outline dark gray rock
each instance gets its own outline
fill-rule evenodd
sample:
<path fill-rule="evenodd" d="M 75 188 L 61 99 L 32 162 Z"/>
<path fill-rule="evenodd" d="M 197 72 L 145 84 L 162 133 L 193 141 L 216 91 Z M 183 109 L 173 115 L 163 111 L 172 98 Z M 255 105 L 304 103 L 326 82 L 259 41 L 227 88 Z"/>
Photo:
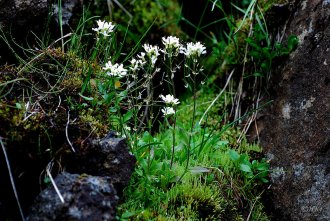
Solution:
<path fill-rule="evenodd" d="M 59 12 L 61 12 L 62 18 L 62 24 L 68 26 L 71 19 L 74 15 L 74 13 L 78 7 L 79 9 L 82 4 L 82 1 L 80 0 L 65 0 L 67 1 L 62 1 L 62 7 L 60 10 L 59 5 L 60 4 L 56 4 L 56 3 L 52 5 L 52 15 L 56 21 L 58 25 L 60 24 L 59 19 Z"/>
<path fill-rule="evenodd" d="M 20 35 L 24 38 L 26 34 L 30 31 L 32 31 L 39 35 L 44 31 L 44 27 L 47 21 L 50 16 L 57 21 L 59 17 L 59 8 L 58 1 L 42 0 L 0 0 L 0 26 L 8 30 L 16 37 L 15 35 Z M 74 12 L 82 6 L 82 1 L 78 0 L 62 0 L 62 7 L 61 11 L 62 15 L 62 25 L 68 27 L 70 19 L 74 16 Z M 56 23 L 59 25 L 59 22 Z"/>
<path fill-rule="evenodd" d="M 83 221 L 88 220 L 114 220 L 115 214 L 115 209 L 120 195 L 124 187 L 128 184 L 130 177 L 134 170 L 136 159 L 129 151 L 124 138 L 115 138 L 115 133 L 112 132 L 103 139 L 90 140 L 88 144 L 75 153 L 66 158 L 63 155 L 62 166 L 71 173 L 66 172 L 61 174 L 56 177 L 55 182 L 64 200 L 64 204 L 52 185 L 40 193 L 32 207 L 27 219 L 31 221 L 64 220 L 79 220 Z"/>
<path fill-rule="evenodd" d="M 23 26 L 27 25 L 31 27 L 32 26 L 31 21 L 40 17 L 47 18 L 49 4 L 49 0 L 28 0 L 30 1 L 24 0 L 0 0 L 0 25 L 8 25 L 13 24 L 15 29 L 15 26 Z"/>
<path fill-rule="evenodd" d="M 272 170 L 271 175 L 273 196 L 272 200 L 277 214 L 277 220 L 330 220 L 330 97 L 330 0 L 315 0 L 313 1 L 300 1 L 299 7 L 295 8 L 295 12 L 286 26 L 286 37 L 292 34 L 298 36 L 300 42 L 296 51 L 291 54 L 286 64 L 273 75 L 273 103 L 269 109 L 263 111 L 264 115 L 259 121 L 260 137 L 261 143 L 270 161 Z"/>
<path fill-rule="evenodd" d="M 118 202 L 118 196 L 108 177 L 102 177 L 64 173 L 63 173 L 56 177 L 55 182 L 58 189 L 63 198 L 64 202 L 63 203 L 52 185 L 40 193 L 32 207 L 26 221 L 49 221 L 53 220 L 90 221 L 115 220 L 115 208 Z"/>
<path fill-rule="evenodd" d="M 82 0 L 62 0 L 62 29 L 60 29 L 59 16 L 59 8 L 57 0 L 0 0 L 0 23 L 1 35 L 5 35 L 10 46 L 10 48 L 14 50 L 16 55 L 21 53 L 21 47 L 26 48 L 41 48 L 40 39 L 45 40 L 46 36 L 52 39 L 57 39 L 73 30 L 71 29 L 79 22 L 82 5 Z M 17 62 L 15 56 L 9 48 L 6 42 L 0 39 L 0 64 Z"/>
<path fill-rule="evenodd" d="M 112 183 L 116 188 L 119 194 L 122 192 L 123 188 L 127 185 L 134 170 L 136 161 L 135 157 L 129 152 L 126 142 L 124 138 L 115 138 L 113 133 L 111 133 L 103 139 L 96 140 L 92 140 L 82 151 L 81 149 L 79 153 L 72 155 L 72 158 L 68 159 L 67 171 L 80 174 L 85 173 L 96 176 L 105 176 L 110 178 Z"/>

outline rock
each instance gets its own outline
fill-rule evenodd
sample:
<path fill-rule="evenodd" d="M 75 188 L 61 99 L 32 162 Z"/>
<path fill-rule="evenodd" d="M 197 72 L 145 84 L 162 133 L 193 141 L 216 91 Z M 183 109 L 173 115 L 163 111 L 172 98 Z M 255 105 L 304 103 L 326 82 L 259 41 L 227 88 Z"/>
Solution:
<path fill-rule="evenodd" d="M 115 138 L 114 134 L 113 132 L 108 134 L 105 138 L 101 139 L 92 140 L 88 146 L 83 150 L 76 154 L 71 155 L 72 158 L 68 158 L 67 171 L 74 173 L 86 173 L 90 175 L 99 176 L 105 176 L 110 178 L 112 183 L 116 188 L 119 194 L 119 196 L 123 189 L 127 185 L 134 170 L 136 161 L 135 157 L 129 152 L 126 142 L 124 138 Z"/>
<path fill-rule="evenodd" d="M 40 0 L 0 0 L 0 32 L 1 36 L 6 36 L 7 40 L 11 47 L 15 52 L 15 54 L 20 54 L 22 56 L 20 47 L 37 49 L 42 47 L 40 44 L 40 39 L 45 40 L 43 43 L 47 43 L 45 37 L 50 37 L 50 39 L 59 39 L 62 35 L 58 21 L 59 15 L 58 17 L 59 12 L 58 1 Z M 64 35 L 72 31 L 72 28 L 79 22 L 82 5 L 82 1 L 78 0 L 62 0 L 62 30 Z M 7 43 L 0 38 L 0 64 L 12 63 L 17 62 L 14 54 L 8 47 Z"/>
<path fill-rule="evenodd" d="M 61 11 L 62 19 L 62 24 L 65 26 L 70 26 L 69 22 L 74 15 L 74 12 L 82 5 L 82 1 L 80 0 L 65 0 L 67 1 L 62 1 L 62 7 L 60 11 L 60 9 L 58 4 L 52 4 L 52 15 L 56 21 L 58 25 L 60 25 L 59 18 L 59 12 Z"/>
<path fill-rule="evenodd" d="M 0 0 L 0 27 L 4 27 L 8 30 L 10 29 L 14 36 L 19 35 L 19 37 L 25 38 L 25 36 L 29 31 L 33 31 L 39 36 L 43 30 L 44 32 L 44 27 L 47 22 L 47 20 L 51 15 L 58 22 L 59 9 L 57 1 L 41 0 Z M 69 22 L 73 15 L 74 11 L 82 6 L 82 1 L 78 0 L 62 0 L 62 23 L 64 26 L 68 26 Z"/>
<path fill-rule="evenodd" d="M 107 220 L 115 220 L 115 208 L 118 202 L 118 196 L 108 177 L 101 177 L 86 175 L 70 174 L 64 172 L 56 177 L 55 180 L 56 185 L 63 198 L 64 202 L 61 201 L 53 186 L 50 186 L 40 193 L 31 209 L 26 221 L 39 221 L 62 220 L 83 221 L 88 220 L 92 221 Z"/>
<path fill-rule="evenodd" d="M 273 74 L 273 92 L 271 97 L 274 101 L 270 108 L 263 110 L 264 114 L 258 123 L 261 130 L 260 140 L 266 154 L 271 161 L 271 175 L 273 196 L 271 201 L 273 202 L 276 215 L 275 220 L 330 220 L 330 95 L 330 0 L 316 0 L 314 1 L 301 1 L 286 27 L 286 38 L 292 34 L 298 36 L 300 42 L 296 51 L 292 53 L 284 66 L 278 70 L 279 74 Z"/>
<path fill-rule="evenodd" d="M 32 27 L 37 24 L 40 25 L 40 18 L 47 18 L 49 4 L 49 0 L 33 0 L 29 1 L 23 0 L 0 0 L 0 26 L 13 24 L 13 28 L 17 28 L 14 26 L 18 26 L 22 27 L 25 26 Z M 36 23 L 32 24 L 33 20 Z M 39 21 L 39 24 L 36 22 Z"/>
<path fill-rule="evenodd" d="M 29 214 L 27 220 L 33 221 L 62 220 L 115 220 L 115 209 L 120 195 L 123 189 L 127 185 L 134 170 L 136 159 L 128 150 L 125 139 L 121 138 L 116 138 L 114 132 L 110 132 L 105 138 L 101 139 L 91 140 L 87 146 L 62 161 L 63 167 L 72 173 L 65 172 L 57 176 L 55 180 L 56 185 L 64 200 L 63 204 L 52 185 L 40 193 L 32 206 Z"/>

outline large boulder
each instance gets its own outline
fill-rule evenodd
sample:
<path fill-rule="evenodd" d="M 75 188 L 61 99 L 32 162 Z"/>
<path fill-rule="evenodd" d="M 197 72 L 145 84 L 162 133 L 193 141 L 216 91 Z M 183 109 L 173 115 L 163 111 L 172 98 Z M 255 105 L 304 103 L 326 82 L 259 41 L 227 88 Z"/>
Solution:
<path fill-rule="evenodd" d="M 51 36 L 52 39 L 58 39 L 62 35 L 61 30 L 63 31 L 63 35 L 71 31 L 77 21 L 80 17 L 82 5 L 82 0 L 64 0 L 60 1 L 54 0 L 0 0 L 0 33 L 2 37 L 6 36 L 7 40 L 5 41 L 0 37 L 0 64 L 3 64 L 16 62 L 16 58 L 8 47 L 7 42 L 17 55 L 23 56 L 20 47 L 27 48 L 41 48 L 40 39 L 44 40 Z M 61 15 L 62 29 L 60 29 L 59 15 Z M 61 2 L 61 9 L 60 11 L 59 2 Z"/>
<path fill-rule="evenodd" d="M 3 27 L 3 25 L 8 25 L 12 24 L 15 26 L 17 25 L 21 27 L 26 26 L 31 27 L 33 26 L 32 22 L 35 21 L 34 26 L 37 22 L 39 18 L 47 18 L 48 11 L 49 7 L 49 0 L 32 0 L 28 1 L 24 0 L 0 0 L 0 23 Z M 39 24 L 40 26 L 40 19 Z"/>
<path fill-rule="evenodd" d="M 47 21 L 46 20 L 49 15 L 53 15 L 58 16 L 60 11 L 58 1 L 48 0 L 0 0 L 0 24 L 5 25 L 9 24 L 13 24 L 21 26 L 27 26 L 28 29 L 39 23 L 40 26 L 40 19 Z M 82 1 L 78 0 L 62 0 L 61 3 L 62 8 L 61 12 L 63 19 L 63 24 L 67 24 L 73 14 L 74 10 L 81 5 Z M 37 23 L 32 24 L 33 21 Z"/>
<path fill-rule="evenodd" d="M 90 144 L 78 153 L 70 155 L 66 161 L 67 163 L 66 168 L 68 172 L 75 173 L 84 173 L 96 176 L 109 177 L 112 183 L 115 187 L 120 196 L 122 192 L 127 185 L 133 172 L 135 167 L 136 159 L 129 151 L 125 138 L 115 138 L 115 132 L 110 132 L 107 136 L 101 139 L 95 139 L 90 142 Z"/>
<path fill-rule="evenodd" d="M 55 184 L 59 191 L 58 194 L 53 186 L 47 188 L 39 194 L 31 208 L 28 218 L 30 221 L 47 220 L 114 220 L 116 206 L 123 189 L 127 185 L 134 170 L 136 159 L 129 151 L 124 138 L 116 138 L 114 132 L 110 132 L 107 136 L 102 139 L 92 139 L 85 148 L 67 158 L 64 157 L 62 166 L 72 173 L 66 172 L 58 175 L 55 180 Z M 63 196 L 62 202 L 59 196 L 59 192 Z"/>
<path fill-rule="evenodd" d="M 53 186 L 51 186 L 40 193 L 31 209 L 30 213 L 27 218 L 27 221 L 43 221 L 62 220 L 83 221 L 88 220 L 92 221 L 107 220 L 115 220 L 115 209 L 119 199 L 116 193 L 116 191 L 107 177 L 100 177 L 87 175 L 83 176 L 78 174 L 62 173 L 56 177 L 55 182 L 59 192 L 56 192 Z"/>
<path fill-rule="evenodd" d="M 292 34 L 298 36 L 300 42 L 296 51 L 292 53 L 284 66 L 278 69 L 273 77 L 272 97 L 274 101 L 270 108 L 264 111 L 263 117 L 259 119 L 260 139 L 271 164 L 271 176 L 273 196 L 272 200 L 277 220 L 330 220 L 330 96 L 330 0 L 314 0 L 312 1 L 301 1 L 284 29 L 286 38 Z"/>

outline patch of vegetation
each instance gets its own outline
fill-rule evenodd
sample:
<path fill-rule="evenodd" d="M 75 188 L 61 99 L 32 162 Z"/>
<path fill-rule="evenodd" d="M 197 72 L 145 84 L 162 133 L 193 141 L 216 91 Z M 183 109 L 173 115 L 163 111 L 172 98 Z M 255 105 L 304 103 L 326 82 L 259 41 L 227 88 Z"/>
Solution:
<path fill-rule="evenodd" d="M 117 28 L 118 28 L 117 32 L 121 38 L 125 38 L 125 43 L 126 47 L 133 46 L 139 43 L 141 36 L 146 35 L 149 40 L 154 43 L 160 43 L 159 39 L 163 36 L 168 35 L 174 35 L 178 36 L 183 34 L 178 25 L 180 17 L 180 8 L 179 3 L 175 0 L 166 1 L 162 0 L 153 1 L 151 0 L 142 0 L 136 1 L 126 0 L 124 1 L 111 1 L 111 3 L 104 1 L 95 1 L 93 5 L 90 5 L 88 14 L 91 16 L 100 15 L 102 19 L 110 20 L 118 24 Z"/>
<path fill-rule="evenodd" d="M 193 112 L 192 98 L 178 108 L 176 118 L 175 132 L 173 133 L 174 125 L 174 118 L 169 118 L 164 126 L 155 137 L 146 132 L 139 140 L 137 147 L 133 150 L 138 160 L 138 164 L 130 185 L 126 190 L 125 202 L 119 208 L 119 219 L 124 220 L 163 220 L 166 216 L 166 220 L 185 220 L 190 219 L 201 220 L 244 220 L 251 210 L 251 216 L 260 217 L 260 220 L 268 220 L 267 216 L 262 210 L 260 199 L 256 195 L 258 191 L 262 189 L 264 183 L 268 183 L 268 163 L 256 159 L 251 160 L 250 156 L 260 152 L 261 148 L 255 145 L 250 145 L 244 140 L 239 145 L 234 137 L 238 138 L 240 133 L 235 127 L 223 123 L 221 116 L 211 114 L 212 118 L 216 116 L 218 123 L 211 126 L 203 127 L 196 125 L 191 133 L 190 130 L 191 116 L 186 114 Z M 210 103 L 208 97 L 199 96 L 196 101 L 196 118 L 199 119 Z M 190 144 L 190 157 L 186 156 L 190 133 L 194 136 Z M 171 166 L 172 159 L 173 137 L 175 133 L 175 142 L 173 165 Z"/>

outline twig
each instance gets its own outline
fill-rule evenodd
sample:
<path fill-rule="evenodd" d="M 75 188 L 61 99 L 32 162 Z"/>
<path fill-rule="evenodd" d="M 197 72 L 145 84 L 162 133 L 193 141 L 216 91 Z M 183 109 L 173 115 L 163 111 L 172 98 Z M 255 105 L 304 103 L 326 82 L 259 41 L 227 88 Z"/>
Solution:
<path fill-rule="evenodd" d="M 67 34 L 52 42 L 47 48 L 49 49 L 50 48 L 58 42 L 60 41 L 63 42 L 64 38 L 70 37 L 70 36 L 74 34 L 70 32 L 70 33 Z"/>
<path fill-rule="evenodd" d="M 245 69 L 246 67 L 247 57 L 249 45 L 250 44 L 246 43 L 244 56 L 243 63 L 243 68 L 241 77 L 239 83 L 236 95 L 235 94 L 236 106 L 234 118 L 235 120 L 240 118 L 241 116 L 241 100 L 243 92 L 243 86 Z M 249 8 L 252 7 L 251 9 L 249 18 L 252 20 L 254 13 L 254 8 L 256 4 L 257 1 L 254 1 L 252 5 L 250 3 Z M 253 33 L 253 22 L 251 22 L 248 37 L 250 37 Z M 242 20 L 244 21 L 247 15 L 247 13 Z M 238 30 L 234 33 L 236 34 L 236 33 Z M 243 23 L 244 22 L 240 23 L 243 24 Z"/>
<path fill-rule="evenodd" d="M 69 139 L 68 132 L 68 128 L 70 121 L 70 113 L 69 115 L 70 110 L 68 110 L 68 114 L 66 127 L 65 131 L 66 135 L 66 138 L 71 148 L 74 153 L 76 152 L 70 140 Z"/>
<path fill-rule="evenodd" d="M 257 140 L 259 144 L 260 139 L 258 125 L 256 120 L 254 121 L 256 134 L 257 136 Z"/>
<path fill-rule="evenodd" d="M 227 87 L 234 72 L 234 69 L 233 69 L 227 80 L 227 81 L 223 89 L 222 90 L 212 102 L 204 113 L 199 122 L 200 125 L 203 119 L 207 113 L 211 108 L 214 104 L 220 97 L 223 93 Z"/>
<path fill-rule="evenodd" d="M 47 174 L 50 179 L 51 182 L 54 188 L 62 203 L 65 203 L 64 199 L 59 190 L 50 172 L 50 168 L 53 164 L 52 160 L 47 166 L 46 171 Z"/>
<path fill-rule="evenodd" d="M 155 75 L 157 73 L 156 69 L 150 77 L 149 82 L 147 82 L 147 93 L 146 104 L 143 117 L 142 118 L 138 127 L 140 129 L 141 129 L 143 125 L 145 120 L 147 119 L 148 122 L 148 115 L 152 116 L 152 111 L 150 103 L 152 102 L 153 96 L 152 80 L 151 80 Z"/>
<path fill-rule="evenodd" d="M 23 71 L 24 71 L 26 67 L 27 67 L 32 63 L 47 53 L 46 49 L 45 51 L 42 52 L 30 60 L 29 62 L 25 63 L 23 67 L 18 71 L 17 75 Z M 47 48 L 48 49 L 49 49 L 55 44 L 60 41 L 64 42 L 63 41 L 63 39 L 71 36 L 74 33 L 69 33 L 65 35 L 51 43 Z M 21 79 L 21 78 L 17 80 L 27 80 L 23 78 Z"/>
<path fill-rule="evenodd" d="M 131 24 L 133 17 L 131 13 L 127 11 L 125 7 L 120 3 L 119 4 L 118 0 L 113 0 L 119 7 L 120 8 L 128 15 L 130 19 L 128 23 Z"/>
<path fill-rule="evenodd" d="M 93 133 L 96 129 L 96 127 L 94 127 L 87 137 L 80 143 L 83 144 L 84 144 L 84 143 Z"/>
<path fill-rule="evenodd" d="M 38 112 L 33 112 L 31 113 L 27 116 L 24 118 L 22 122 L 24 122 L 29 118 Z"/>
<path fill-rule="evenodd" d="M 54 112 L 55 114 L 57 112 L 59 107 L 60 107 L 61 103 L 61 96 L 57 96 L 59 97 L 59 102 Z"/>
<path fill-rule="evenodd" d="M 107 0 L 107 4 L 109 13 L 110 20 L 112 20 L 112 13 L 113 5 L 112 0 Z"/>
<path fill-rule="evenodd" d="M 1 135 L 0 137 L 0 141 L 6 162 L 7 167 L 11 183 L 16 200 L 22 220 L 25 221 L 24 215 L 18 196 L 17 191 L 15 185 L 15 184 L 11 170 L 10 164 L 9 161 L 4 144 L 3 143 Z"/>
<path fill-rule="evenodd" d="M 264 189 L 256 198 L 252 206 L 247 218 L 246 221 L 249 221 L 252 214 L 252 212 L 256 203 L 258 200 L 258 198 L 259 200 L 261 196 L 265 191 L 267 189 Z"/>
<path fill-rule="evenodd" d="M 257 98 L 256 101 L 256 106 L 255 111 L 252 115 L 248 121 L 245 125 L 238 139 L 237 138 L 237 143 L 240 143 L 243 138 L 243 135 L 247 134 L 248 131 L 252 123 L 256 121 L 258 113 L 259 107 L 260 93 L 259 93 Z"/>

